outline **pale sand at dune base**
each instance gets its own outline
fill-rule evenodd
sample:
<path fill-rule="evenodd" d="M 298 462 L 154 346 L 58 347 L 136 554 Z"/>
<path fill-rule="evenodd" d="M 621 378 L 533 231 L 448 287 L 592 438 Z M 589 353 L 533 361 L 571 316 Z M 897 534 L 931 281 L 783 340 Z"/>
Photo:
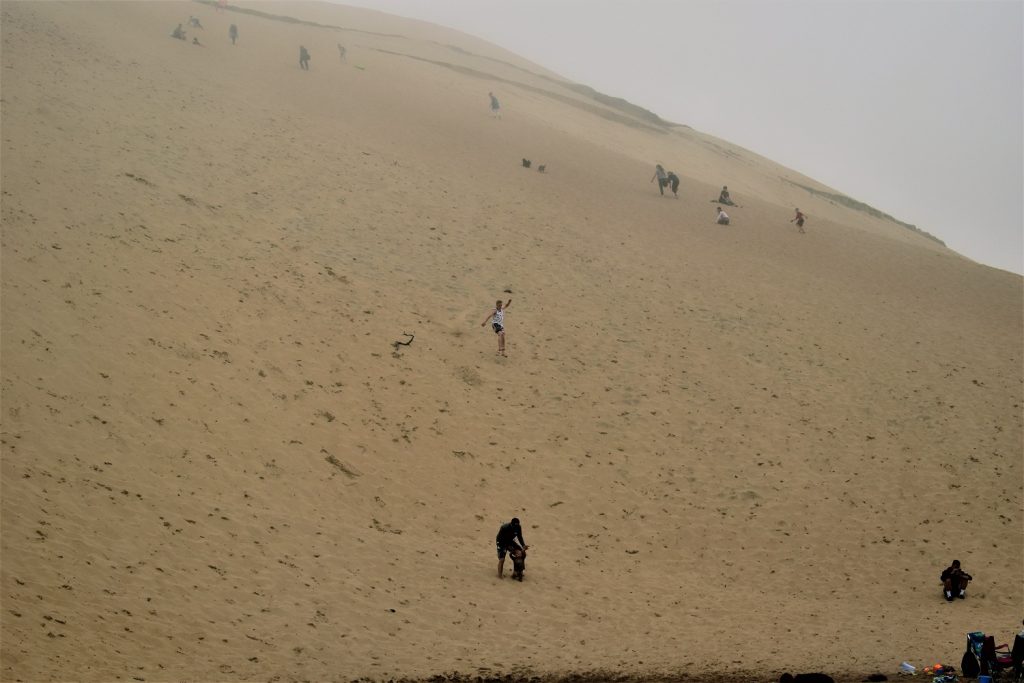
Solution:
<path fill-rule="evenodd" d="M 982 629 L 1012 643 L 1024 602 L 1022 519 L 1022 278 L 973 263 L 919 232 L 828 198 L 838 191 L 717 138 L 602 100 L 497 47 L 447 29 L 368 11 L 316 3 L 240 3 L 240 7 L 326 25 L 297 23 L 194 3 L 6 2 L 2 11 L 2 555 L 0 559 L 0 675 L 4 681 L 317 681 L 464 676 L 774 681 L 784 671 L 823 671 L 846 681 L 879 671 L 894 677 L 900 662 L 959 664 L 966 632 Z M 497 579 L 493 538 L 501 521 L 521 517 L 530 554 L 524 583 Z M 964 601 L 944 602 L 937 575 L 956 557 L 975 578 Z M 498 297 L 509 299 L 506 359 L 483 319 Z M 657 161 L 681 176 L 680 199 L 660 196 L 649 179 Z M 716 226 L 713 200 L 727 183 L 736 202 L 729 227 Z M 168 37 L 192 13 L 202 19 L 201 47 Z M 804 236 L 789 222 L 796 206 L 809 216 Z M 311 52 L 310 71 L 299 70 L 299 44 Z M 489 115 L 490 91 L 501 100 L 501 119 Z"/>

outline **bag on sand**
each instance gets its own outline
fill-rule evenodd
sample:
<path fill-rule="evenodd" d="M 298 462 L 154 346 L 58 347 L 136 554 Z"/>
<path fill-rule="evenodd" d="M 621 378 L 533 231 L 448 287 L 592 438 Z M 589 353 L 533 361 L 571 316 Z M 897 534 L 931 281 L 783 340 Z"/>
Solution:
<path fill-rule="evenodd" d="M 968 636 L 966 649 L 961 662 L 961 672 L 965 678 L 976 678 L 980 672 L 980 665 L 972 647 L 972 642 L 970 636 Z"/>

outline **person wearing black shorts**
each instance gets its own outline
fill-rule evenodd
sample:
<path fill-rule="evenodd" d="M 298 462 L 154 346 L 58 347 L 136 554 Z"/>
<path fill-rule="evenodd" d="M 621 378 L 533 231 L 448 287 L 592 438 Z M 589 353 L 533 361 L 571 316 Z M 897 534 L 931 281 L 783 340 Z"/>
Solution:
<path fill-rule="evenodd" d="M 505 349 L 504 313 L 511 304 L 511 298 L 504 305 L 500 299 L 496 301 L 495 308 L 485 319 L 480 326 L 484 326 L 490 320 L 494 331 L 498 338 L 498 354 L 502 356 L 506 356 Z"/>
<path fill-rule="evenodd" d="M 501 525 L 497 534 L 496 539 L 498 562 L 498 577 L 503 579 L 503 567 L 506 554 L 515 551 L 525 551 L 528 547 L 523 538 L 520 520 L 517 518 L 512 518 L 509 522 Z"/>

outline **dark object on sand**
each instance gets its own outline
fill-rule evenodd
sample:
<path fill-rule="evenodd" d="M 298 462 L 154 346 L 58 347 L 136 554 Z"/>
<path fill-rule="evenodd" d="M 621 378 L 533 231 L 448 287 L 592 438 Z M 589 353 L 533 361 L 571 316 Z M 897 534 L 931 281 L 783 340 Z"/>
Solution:
<path fill-rule="evenodd" d="M 539 165 L 538 167 L 538 171 L 541 173 L 545 173 L 546 171 L 546 165 Z"/>
<path fill-rule="evenodd" d="M 974 639 L 972 639 L 972 635 L 984 637 L 982 633 L 976 632 L 967 636 L 967 643 L 964 654 L 961 661 L 961 671 L 966 678 L 976 678 L 981 672 L 980 664 L 975 651 Z M 978 648 L 980 650 L 980 643 Z"/>
<path fill-rule="evenodd" d="M 886 681 L 888 681 L 888 677 L 884 674 L 880 673 L 876 673 L 870 675 L 864 680 L 871 683 L 880 683 Z"/>
<path fill-rule="evenodd" d="M 529 160 L 523 157 L 522 162 L 522 166 L 525 168 L 530 168 L 532 164 L 533 163 Z"/>
<path fill-rule="evenodd" d="M 780 677 L 780 683 L 835 683 L 833 678 L 823 673 L 804 673 L 793 675 L 786 673 Z"/>
<path fill-rule="evenodd" d="M 407 341 L 396 341 L 392 344 L 396 349 L 400 346 L 410 346 L 414 339 L 414 334 L 405 333 L 403 332 L 403 336 L 408 337 Z"/>
<path fill-rule="evenodd" d="M 1014 674 L 1020 679 L 1024 679 L 1024 630 L 1023 630 L 1015 636 L 1014 642 L 1011 651 L 1011 657 L 1014 669 Z"/>

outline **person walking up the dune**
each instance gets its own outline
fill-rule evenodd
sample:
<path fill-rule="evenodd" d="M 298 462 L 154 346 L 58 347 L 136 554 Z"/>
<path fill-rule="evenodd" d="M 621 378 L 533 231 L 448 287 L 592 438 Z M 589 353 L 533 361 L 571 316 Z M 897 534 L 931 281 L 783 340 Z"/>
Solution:
<path fill-rule="evenodd" d="M 489 92 L 490 102 L 490 107 L 492 116 L 499 119 L 501 118 L 500 109 L 500 104 L 493 92 Z"/>
<path fill-rule="evenodd" d="M 656 168 L 655 173 L 650 182 L 654 182 L 657 178 L 659 191 L 663 197 L 664 194 L 664 189 L 669 183 L 668 177 L 664 169 L 660 164 L 656 164 Z"/>
<path fill-rule="evenodd" d="M 672 171 L 668 171 L 666 178 L 674 196 L 678 199 L 678 189 L 680 182 L 680 178 Z"/>
<path fill-rule="evenodd" d="M 504 317 L 505 312 L 511 303 L 511 298 L 503 305 L 500 299 L 496 301 L 495 308 L 485 319 L 481 325 L 482 326 L 486 325 L 489 320 L 498 338 L 498 353 L 502 356 L 506 356 L 505 349 L 505 340 Z"/>
<path fill-rule="evenodd" d="M 304 70 L 309 70 L 309 66 L 310 54 L 304 46 L 300 46 L 300 50 L 299 57 L 300 68 Z"/>
<path fill-rule="evenodd" d="M 503 568 L 505 557 L 507 553 L 525 551 L 528 547 L 523 538 L 520 520 L 517 518 L 512 518 L 509 522 L 501 525 L 496 537 L 496 541 L 498 560 L 498 577 L 503 579 Z"/>
<path fill-rule="evenodd" d="M 339 60 L 344 63 L 346 59 L 346 54 L 347 50 L 342 44 L 338 43 L 337 46 L 339 53 Z"/>
<path fill-rule="evenodd" d="M 805 233 L 804 226 L 805 219 L 805 215 L 796 207 L 794 217 L 790 222 L 795 222 L 797 226 L 800 233 Z"/>
<path fill-rule="evenodd" d="M 238 29 L 235 24 L 231 24 L 229 28 L 229 36 L 233 45 L 235 45 L 238 37 Z"/>

